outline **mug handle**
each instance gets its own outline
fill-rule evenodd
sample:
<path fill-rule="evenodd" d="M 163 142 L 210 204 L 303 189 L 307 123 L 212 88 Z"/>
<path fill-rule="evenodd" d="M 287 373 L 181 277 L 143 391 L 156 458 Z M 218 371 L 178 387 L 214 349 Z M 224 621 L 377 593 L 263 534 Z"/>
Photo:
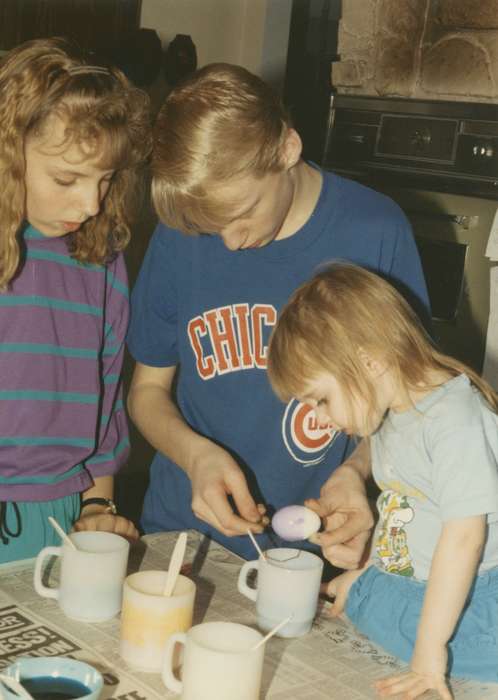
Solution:
<path fill-rule="evenodd" d="M 35 564 L 34 575 L 34 588 L 39 595 L 43 597 L 57 599 L 59 598 L 59 589 L 45 586 L 42 582 L 42 567 L 44 559 L 49 556 L 61 556 L 62 552 L 62 547 L 46 547 L 41 550 L 37 556 Z"/>
<path fill-rule="evenodd" d="M 162 677 L 163 682 L 166 687 L 167 688 L 175 693 L 180 694 L 183 689 L 183 683 L 174 676 L 172 665 L 173 661 L 173 654 L 176 643 L 186 645 L 186 634 L 178 632 L 171 635 L 168 640 L 164 651 Z"/>
<path fill-rule="evenodd" d="M 251 600 L 255 602 L 257 599 L 257 590 L 249 587 L 247 584 L 247 579 L 248 575 L 252 570 L 257 571 L 259 568 L 259 560 L 246 562 L 243 566 L 240 571 L 237 585 L 239 592 L 247 597 Z"/>

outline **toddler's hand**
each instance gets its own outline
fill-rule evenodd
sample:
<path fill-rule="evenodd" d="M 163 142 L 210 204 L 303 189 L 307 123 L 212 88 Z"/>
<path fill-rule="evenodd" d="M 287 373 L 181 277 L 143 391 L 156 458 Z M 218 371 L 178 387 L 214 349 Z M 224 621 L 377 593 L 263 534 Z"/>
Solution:
<path fill-rule="evenodd" d="M 344 609 L 349 591 L 354 581 L 364 572 L 364 568 L 351 571 L 348 571 L 339 575 L 327 583 L 322 585 L 321 589 L 324 594 L 336 598 L 329 611 L 330 615 L 335 617 L 340 616 Z"/>
<path fill-rule="evenodd" d="M 375 682 L 374 686 L 381 697 L 395 696 L 401 700 L 412 700 L 422 695 L 427 691 L 433 689 L 437 692 L 441 700 L 452 700 L 453 696 L 448 687 L 445 677 L 427 674 L 421 674 L 414 671 L 409 671 L 405 673 L 395 676 L 388 677 Z"/>
<path fill-rule="evenodd" d="M 336 567 L 353 570 L 362 566 L 368 554 L 368 549 L 367 545 L 374 522 L 373 516 L 366 496 L 364 483 L 354 470 L 345 470 L 344 465 L 331 475 L 322 487 L 319 499 L 306 499 L 305 505 L 316 512 L 323 520 L 325 527 L 324 531 L 311 537 L 310 540 L 319 545 L 325 558 Z"/>
<path fill-rule="evenodd" d="M 453 696 L 446 681 L 447 657 L 447 650 L 445 645 L 425 649 L 418 643 L 414 652 L 409 671 L 393 676 L 378 680 L 374 685 L 379 695 L 385 697 L 395 695 L 403 700 L 411 700 L 423 695 L 426 691 L 434 689 L 442 700 L 452 700 Z"/>

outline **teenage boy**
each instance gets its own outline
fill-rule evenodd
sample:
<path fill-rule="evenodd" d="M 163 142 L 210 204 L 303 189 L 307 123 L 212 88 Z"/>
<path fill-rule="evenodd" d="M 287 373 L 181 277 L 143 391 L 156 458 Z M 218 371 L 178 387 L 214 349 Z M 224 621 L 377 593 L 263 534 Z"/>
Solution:
<path fill-rule="evenodd" d="M 161 221 L 150 244 L 132 298 L 132 319 L 128 345 L 137 363 L 128 401 L 130 416 L 156 450 L 141 522 L 146 532 L 196 528 L 248 559 L 255 554 L 246 529 L 258 534 L 262 548 L 271 546 L 271 532 L 263 530 L 262 514 L 286 505 L 307 502 L 326 519 L 326 532 L 319 537 L 325 556 L 338 567 L 356 566 L 373 520 L 366 501 L 364 481 L 369 458 L 367 444 L 361 443 L 352 456 L 353 440 L 317 423 L 313 411 L 294 400 L 284 407 L 273 395 L 266 374 L 268 340 L 278 314 L 291 293 L 323 263 L 337 258 L 353 262 L 389 277 L 417 306 L 428 308 L 425 284 L 416 247 L 406 218 L 391 200 L 358 184 L 327 172 L 301 158 L 302 144 L 277 96 L 260 79 L 238 66 L 215 64 L 206 66 L 170 93 L 156 121 L 153 166 L 153 200 Z"/>

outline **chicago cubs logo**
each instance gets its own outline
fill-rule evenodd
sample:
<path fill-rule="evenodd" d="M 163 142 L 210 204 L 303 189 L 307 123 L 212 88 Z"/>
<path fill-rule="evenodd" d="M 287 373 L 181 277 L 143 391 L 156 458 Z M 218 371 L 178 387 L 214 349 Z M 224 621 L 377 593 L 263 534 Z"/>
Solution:
<path fill-rule="evenodd" d="M 328 425 L 320 425 L 312 408 L 305 404 L 292 399 L 287 406 L 282 420 L 282 433 L 284 442 L 289 453 L 295 460 L 306 466 L 312 466 L 322 462 L 338 433 Z"/>

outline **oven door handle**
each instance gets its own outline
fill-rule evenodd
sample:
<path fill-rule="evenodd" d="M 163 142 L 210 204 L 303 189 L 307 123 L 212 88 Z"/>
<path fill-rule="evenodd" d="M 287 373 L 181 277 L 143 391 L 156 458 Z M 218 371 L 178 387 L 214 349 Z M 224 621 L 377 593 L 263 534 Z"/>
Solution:
<path fill-rule="evenodd" d="M 436 221 L 444 221 L 449 222 L 461 227 L 466 230 L 477 226 L 479 222 L 479 215 L 473 215 L 455 214 L 440 212 L 429 212 L 417 210 L 410 210 L 408 209 L 404 212 L 410 217 L 428 219 Z"/>

